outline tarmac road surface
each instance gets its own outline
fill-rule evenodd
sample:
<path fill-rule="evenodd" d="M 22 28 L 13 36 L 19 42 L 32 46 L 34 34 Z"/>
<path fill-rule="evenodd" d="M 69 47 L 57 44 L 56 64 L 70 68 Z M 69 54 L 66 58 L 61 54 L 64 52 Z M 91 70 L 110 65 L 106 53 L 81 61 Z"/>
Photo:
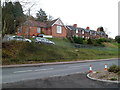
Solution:
<path fill-rule="evenodd" d="M 51 65 L 39 66 L 23 67 L 6 68 L 2 68 L 2 83 L 9 83 L 28 80 L 40 79 L 49 77 L 62 76 L 72 74 L 83 72 L 88 72 L 89 70 L 89 66 L 92 65 L 93 71 L 95 70 L 99 70 L 104 69 L 104 64 L 108 64 L 108 67 L 113 64 L 118 64 L 118 60 L 117 59 L 113 59 L 115 60 L 103 61 L 88 62 L 80 63 L 67 64 Z"/>
<path fill-rule="evenodd" d="M 78 74 L 73 74 L 64 76 L 60 76 L 45 78 L 32 80 L 20 81 L 15 83 L 3 84 L 3 88 L 114 88 L 111 90 L 115 90 L 113 89 L 118 88 L 118 84 L 112 83 L 103 82 L 95 81 L 91 80 L 86 77 L 86 73 L 82 73 Z"/>

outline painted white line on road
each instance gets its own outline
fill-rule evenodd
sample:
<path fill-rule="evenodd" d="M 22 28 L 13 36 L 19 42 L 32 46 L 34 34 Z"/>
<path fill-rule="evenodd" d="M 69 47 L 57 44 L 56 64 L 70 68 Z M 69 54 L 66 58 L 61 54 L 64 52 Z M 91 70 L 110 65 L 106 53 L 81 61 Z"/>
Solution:
<path fill-rule="evenodd" d="M 47 69 L 38 69 L 33 71 L 40 71 L 51 70 L 55 68 L 49 68 Z"/>
<path fill-rule="evenodd" d="M 16 71 L 12 73 L 18 73 L 29 72 L 34 71 L 32 70 L 27 70 L 23 71 Z"/>
<path fill-rule="evenodd" d="M 81 65 L 79 66 L 69 66 L 69 68 L 79 68 L 83 66 L 89 66 L 87 65 Z"/>

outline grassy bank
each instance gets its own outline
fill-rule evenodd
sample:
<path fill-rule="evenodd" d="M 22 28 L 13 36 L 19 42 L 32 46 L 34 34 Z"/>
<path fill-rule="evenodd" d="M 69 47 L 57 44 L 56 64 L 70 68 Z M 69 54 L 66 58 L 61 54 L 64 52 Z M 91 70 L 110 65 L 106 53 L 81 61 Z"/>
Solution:
<path fill-rule="evenodd" d="M 65 39 L 56 38 L 52 39 L 49 39 L 57 43 L 54 45 L 43 45 L 34 43 L 18 42 L 13 41 L 11 42 L 3 43 L 2 56 L 2 62 L 4 65 L 7 64 L 19 64 L 26 63 L 49 62 L 67 61 L 75 60 L 79 60 L 94 59 L 113 58 L 118 57 L 118 49 L 117 45 L 115 44 L 116 47 L 111 47 L 89 48 L 75 48 L 74 45 L 69 42 L 69 40 Z"/>

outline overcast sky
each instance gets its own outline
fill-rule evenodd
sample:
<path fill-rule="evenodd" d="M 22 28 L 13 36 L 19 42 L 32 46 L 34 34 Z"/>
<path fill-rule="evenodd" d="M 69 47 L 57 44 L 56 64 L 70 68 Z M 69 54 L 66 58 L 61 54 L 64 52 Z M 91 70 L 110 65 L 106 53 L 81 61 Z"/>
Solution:
<path fill-rule="evenodd" d="M 31 6 L 34 2 L 35 4 L 31 9 L 31 13 L 34 17 L 35 16 L 37 11 L 41 8 L 48 14 L 46 15 L 51 15 L 55 18 L 53 19 L 60 18 L 66 26 L 66 24 L 70 25 L 77 24 L 79 28 L 80 27 L 85 28 L 88 26 L 91 28 L 89 29 L 96 30 L 98 26 L 103 26 L 104 28 L 107 32 L 109 36 L 110 37 L 114 38 L 117 34 L 118 36 L 118 3 L 120 0 L 24 0 L 24 2 L 26 1 L 29 2 L 29 1 L 33 3 L 31 3 L 26 5 L 23 6 L 25 6 L 24 10 L 25 10 Z M 10 1 L 14 1 L 16 0 L 12 0 Z M 19 1 L 23 1 L 23 0 L 19 0 Z"/>

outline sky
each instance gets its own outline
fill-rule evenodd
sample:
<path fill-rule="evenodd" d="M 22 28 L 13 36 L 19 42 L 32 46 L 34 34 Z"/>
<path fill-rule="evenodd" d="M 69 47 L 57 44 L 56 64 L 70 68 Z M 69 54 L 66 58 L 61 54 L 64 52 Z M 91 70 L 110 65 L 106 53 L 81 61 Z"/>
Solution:
<path fill-rule="evenodd" d="M 59 18 L 60 18 L 65 25 L 70 25 L 77 24 L 78 27 L 85 28 L 88 26 L 89 26 L 91 30 L 97 30 L 98 27 L 103 26 L 104 28 L 104 29 L 109 36 L 109 37 L 114 38 L 117 34 L 118 36 L 118 3 L 120 0 L 23 0 L 17 0 L 21 2 L 23 6 L 24 10 L 26 10 L 31 7 L 31 16 L 32 14 L 35 18 L 37 11 L 41 8 L 48 14 L 46 15 L 50 15 L 54 17 L 54 19 Z M 27 2 L 31 2 L 27 4 L 24 3 Z M 13 1 L 17 1 L 15 0 L 10 0 Z M 24 12 L 25 14 L 28 12 Z M 34 5 L 33 6 L 33 7 L 30 6 Z"/>

